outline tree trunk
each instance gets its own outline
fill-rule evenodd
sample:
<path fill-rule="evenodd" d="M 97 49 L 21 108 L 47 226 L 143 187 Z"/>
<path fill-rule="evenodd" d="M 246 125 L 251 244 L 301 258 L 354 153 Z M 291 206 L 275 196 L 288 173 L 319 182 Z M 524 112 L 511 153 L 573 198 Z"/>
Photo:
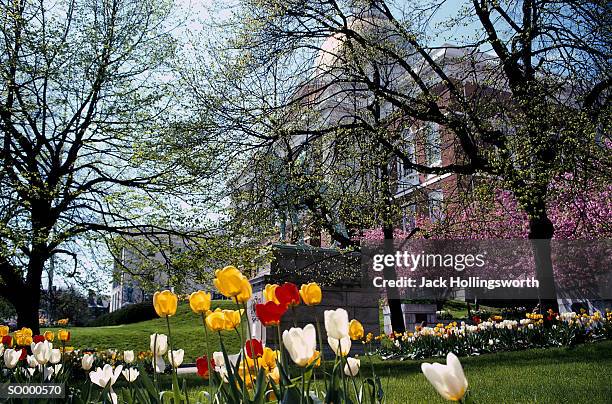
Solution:
<path fill-rule="evenodd" d="M 31 328 L 34 335 L 40 334 L 39 321 L 40 290 L 40 287 L 33 288 L 29 287 L 17 295 L 13 304 L 17 313 L 17 324 L 18 328 L 25 327 Z"/>
<path fill-rule="evenodd" d="M 403 333 L 405 330 L 405 326 L 401 302 L 397 289 L 392 287 L 387 286 L 386 289 L 387 300 L 390 311 L 391 326 L 393 331 Z M 385 254 L 394 254 L 393 243 L 393 227 L 383 227 L 384 237 L 384 249 Z M 389 280 L 397 278 L 395 267 L 385 265 L 383 271 L 385 279 Z"/>
<path fill-rule="evenodd" d="M 544 312 L 551 308 L 554 312 L 558 312 L 559 308 L 558 303 L 551 256 L 551 242 L 554 232 L 554 225 L 542 209 L 542 213 L 537 217 L 530 218 L 529 223 L 529 238 L 532 242 L 536 271 L 536 277 L 539 282 L 540 310 Z"/>

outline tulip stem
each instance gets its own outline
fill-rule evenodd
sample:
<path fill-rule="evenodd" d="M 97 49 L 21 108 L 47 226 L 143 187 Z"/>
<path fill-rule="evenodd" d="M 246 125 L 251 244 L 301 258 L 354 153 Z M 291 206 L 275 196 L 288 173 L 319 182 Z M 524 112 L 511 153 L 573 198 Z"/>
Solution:
<path fill-rule="evenodd" d="M 284 360 L 285 356 L 283 352 L 283 347 L 281 331 L 280 326 L 280 321 L 276 326 L 278 337 L 278 347 L 279 351 L 278 364 L 279 368 L 282 366 L 282 369 L 285 369 L 289 378 L 290 378 L 288 373 L 289 371 L 288 366 L 284 366 Z M 280 379 L 279 382 L 281 393 L 281 397 L 284 397 L 284 384 L 282 378 L 282 373 L 279 369 L 279 375 Z"/>
<path fill-rule="evenodd" d="M 206 324 L 205 319 L 205 313 L 202 311 L 201 316 L 205 334 L 206 346 L 207 365 L 209 376 L 209 384 L 208 389 L 209 393 L 209 397 L 212 403 L 212 392 L 214 389 L 214 383 L 212 375 L 213 373 L 213 369 L 211 369 L 210 354 L 210 349 L 208 333 Z"/>
<path fill-rule="evenodd" d="M 252 358 L 254 362 L 256 374 L 257 376 L 259 373 L 259 368 L 257 358 L 254 351 L 252 334 L 250 325 L 250 321 L 247 310 L 246 304 L 243 301 L 242 306 L 243 304 L 245 314 L 248 333 L 249 338 L 250 342 L 250 346 Z M 250 374 L 250 369 L 249 372 Z"/>
<path fill-rule="evenodd" d="M 301 368 L 302 387 L 302 391 L 300 397 L 300 404 L 302 404 L 304 396 L 306 396 L 305 385 L 305 378 L 304 367 Z"/>
<path fill-rule="evenodd" d="M 157 339 L 158 335 L 156 331 L 154 338 L 153 355 L 153 362 L 152 360 L 153 368 L 153 374 L 155 386 L 159 393 L 159 388 L 157 374 Z"/>
<path fill-rule="evenodd" d="M 175 363 L 173 353 L 173 349 L 171 333 L 169 318 L 168 314 L 166 317 L 166 321 L 168 332 L 168 339 L 169 343 L 170 355 L 171 365 L 175 374 L 176 376 L 177 374 L 177 368 L 176 370 Z"/>
<path fill-rule="evenodd" d="M 242 323 L 242 318 L 241 321 L 235 329 L 239 336 L 241 345 L 241 360 L 244 361 L 248 369 L 248 364 L 246 364 L 245 353 L 245 344 L 243 336 Z M 243 403 L 247 403 L 246 396 L 246 388 L 247 384 L 245 374 L 243 374 L 242 389 Z M 241 309 L 237 297 L 234 297 L 234 301 L 236 305 L 239 316 Z M 237 329 L 240 328 L 240 330 Z"/>
<path fill-rule="evenodd" d="M 324 349 L 321 334 L 320 326 L 318 318 L 319 317 L 315 315 L 315 319 L 318 338 L 319 346 L 320 353 L 319 353 L 322 366 L 323 366 L 323 376 L 326 392 L 327 390 L 327 378 L 325 377 L 326 371 L 326 364 L 324 358 L 323 351 Z M 314 375 L 314 370 L 313 373 Z"/>

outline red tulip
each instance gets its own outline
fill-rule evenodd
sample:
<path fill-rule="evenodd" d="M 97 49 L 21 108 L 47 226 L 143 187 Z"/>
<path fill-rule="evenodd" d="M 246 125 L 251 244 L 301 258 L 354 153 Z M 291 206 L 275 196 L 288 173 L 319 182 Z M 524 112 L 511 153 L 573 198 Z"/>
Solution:
<path fill-rule="evenodd" d="M 263 348 L 262 344 L 259 340 L 255 339 L 251 339 L 246 341 L 245 346 L 246 352 L 249 358 L 253 359 L 254 357 L 257 358 L 263 356 Z"/>
<path fill-rule="evenodd" d="M 34 335 L 33 338 L 33 342 L 35 343 L 44 342 L 45 340 L 44 336 L 42 335 Z"/>
<path fill-rule="evenodd" d="M 11 348 L 13 345 L 13 340 L 12 336 L 8 335 L 2 337 L 2 344 L 9 348 Z"/>
<path fill-rule="evenodd" d="M 21 355 L 19 359 L 21 362 L 21 360 L 25 360 L 27 356 L 27 350 L 24 348 L 22 348 L 21 351 Z"/>
<path fill-rule="evenodd" d="M 300 298 L 299 291 L 296 285 L 292 283 L 287 282 L 282 285 L 276 288 L 275 293 L 276 297 L 280 304 L 287 306 L 297 306 L 300 302 Z"/>
<path fill-rule="evenodd" d="M 287 306 L 283 304 L 277 304 L 271 301 L 269 301 L 264 304 L 256 304 L 255 308 L 257 316 L 264 326 L 276 325 L 280 324 L 280 321 L 287 309 Z"/>
<path fill-rule="evenodd" d="M 209 362 L 206 355 L 203 355 L 203 356 L 196 359 L 196 363 L 197 373 L 200 377 L 208 379 L 209 375 Z M 210 364 L 213 369 L 215 366 L 214 361 L 211 357 L 210 362 Z"/>

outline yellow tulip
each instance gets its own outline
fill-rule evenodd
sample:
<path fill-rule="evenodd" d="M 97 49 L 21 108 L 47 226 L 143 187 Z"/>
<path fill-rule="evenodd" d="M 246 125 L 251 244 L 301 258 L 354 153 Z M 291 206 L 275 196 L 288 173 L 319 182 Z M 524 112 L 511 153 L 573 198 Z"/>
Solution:
<path fill-rule="evenodd" d="M 216 277 L 214 280 L 214 286 L 218 289 L 220 293 L 227 297 L 232 298 L 236 296 L 241 293 L 243 285 L 242 286 L 242 281 L 244 277 L 236 267 L 232 266 L 226 266 L 225 268 L 216 271 Z"/>
<path fill-rule="evenodd" d="M 153 304 L 157 315 L 161 317 L 170 316 L 174 315 L 176 313 L 178 302 L 178 297 L 174 293 L 169 290 L 165 290 L 161 292 L 155 292 L 153 299 Z"/>
<path fill-rule="evenodd" d="M 268 347 L 264 347 L 263 354 L 262 356 L 258 358 L 258 365 L 267 371 L 270 371 L 276 367 L 276 363 L 278 355 L 276 351 Z"/>
<path fill-rule="evenodd" d="M 70 331 L 61 329 L 57 332 L 58 339 L 61 341 L 66 342 L 70 340 Z"/>
<path fill-rule="evenodd" d="M 235 310 L 223 310 L 223 313 L 225 317 L 225 324 L 226 330 L 231 330 L 237 328 L 241 321 L 241 318 L 242 310 L 239 311 Z"/>
<path fill-rule="evenodd" d="M 362 325 L 358 320 L 354 319 L 349 322 L 349 335 L 352 340 L 359 340 L 363 338 L 364 334 L 364 329 Z"/>
<path fill-rule="evenodd" d="M 275 284 L 267 284 L 264 289 L 263 294 L 265 301 L 271 301 L 277 304 L 280 304 L 277 298 L 276 297 L 275 292 L 279 285 Z"/>
<path fill-rule="evenodd" d="M 0 328 L 0 337 L 3 337 L 9 334 L 9 327 L 5 325 L 1 325 Z"/>
<path fill-rule="evenodd" d="M 210 310 L 211 300 L 211 294 L 201 290 L 191 293 L 189 299 L 189 303 L 191 308 L 194 313 L 199 314 L 205 313 Z"/>
<path fill-rule="evenodd" d="M 321 364 L 321 355 L 319 351 L 317 350 L 315 350 L 312 357 L 309 359 L 308 364 L 309 365 L 313 363 L 314 361 L 314 367 L 319 367 Z"/>
<path fill-rule="evenodd" d="M 205 320 L 206 324 L 211 330 L 216 332 L 221 331 L 226 329 L 226 318 L 224 313 L 219 309 L 218 309 L 208 314 Z"/>
<path fill-rule="evenodd" d="M 276 367 L 268 374 L 269 379 L 278 385 L 280 382 L 280 374 L 279 369 L 280 368 Z"/>
<path fill-rule="evenodd" d="M 20 346 L 29 346 L 33 342 L 33 338 L 32 336 L 33 334 L 31 329 L 26 327 L 23 327 L 23 328 L 17 331 L 15 331 L 14 335 L 16 344 Z"/>
<path fill-rule="evenodd" d="M 252 296 L 252 287 L 250 283 L 246 277 L 242 279 L 241 284 L 241 290 L 239 294 L 235 297 L 238 303 L 246 303 Z"/>
<path fill-rule="evenodd" d="M 320 304 L 322 300 L 322 292 L 320 287 L 317 283 L 314 282 L 310 283 L 301 285 L 300 291 L 300 295 L 304 303 L 309 306 L 316 305 Z"/>
<path fill-rule="evenodd" d="M 53 332 L 51 331 L 45 331 L 44 333 L 44 337 L 46 341 L 52 342 L 54 340 L 55 336 Z"/>
<path fill-rule="evenodd" d="M 247 363 L 243 361 L 239 364 L 238 373 L 239 375 L 245 384 L 247 388 L 251 388 L 252 387 L 254 382 L 255 382 L 255 375 L 252 374 L 248 363 Z"/>

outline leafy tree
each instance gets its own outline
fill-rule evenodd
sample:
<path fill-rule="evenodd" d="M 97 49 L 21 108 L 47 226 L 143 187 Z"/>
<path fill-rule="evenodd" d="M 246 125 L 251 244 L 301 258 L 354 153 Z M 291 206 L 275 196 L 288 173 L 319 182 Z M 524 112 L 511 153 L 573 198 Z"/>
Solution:
<path fill-rule="evenodd" d="M 172 124 L 176 104 L 171 67 L 176 51 L 176 42 L 170 34 L 168 19 L 172 14 L 171 3 L 163 0 L 64 0 L 58 1 L 0 1 L 2 56 L 0 74 L 0 161 L 0 295 L 14 305 L 18 315 L 18 325 L 31 327 L 37 333 L 42 272 L 46 263 L 54 254 L 72 257 L 77 272 L 77 239 L 102 239 L 110 234 L 125 236 L 171 234 L 187 237 L 201 227 L 194 218 L 201 194 L 193 185 L 198 181 L 206 188 L 202 166 L 195 173 L 186 162 L 195 163 L 200 159 L 175 146 L 182 141 Z M 193 216 L 181 215 L 180 205 Z"/>
<path fill-rule="evenodd" d="M 226 35 L 208 50 L 218 62 L 216 69 L 209 66 L 190 76 L 202 79 L 211 90 L 200 92 L 199 105 L 206 111 L 214 111 L 218 130 L 229 136 L 248 157 L 249 169 L 264 175 L 243 176 L 238 195 L 252 209 L 242 209 L 238 216 L 242 222 L 252 212 L 250 219 L 273 225 L 279 216 L 292 216 L 293 227 L 313 224 L 323 228 L 341 245 L 350 244 L 367 222 L 382 225 L 386 239 L 393 236 L 393 222 L 397 220 L 389 163 L 399 160 L 407 168 L 426 174 L 456 174 L 463 177 L 479 176 L 512 193 L 527 220 L 529 238 L 550 240 L 556 232 L 547 207 L 551 182 L 568 173 L 573 174 L 571 186 L 585 183 L 585 176 L 609 182 L 610 84 L 611 27 L 606 1 L 465 1 L 453 8 L 455 14 L 434 25 L 438 10 L 451 8 L 451 3 L 443 0 L 407 2 L 343 0 L 321 1 L 251 1 L 242 2 L 233 19 L 223 25 Z M 406 149 L 405 128 L 422 127 L 424 132 L 436 124 L 452 135 L 441 147 L 457 156 L 453 161 L 440 164 L 418 158 Z M 537 271 L 547 295 L 554 294 L 549 243 L 534 243 Z M 440 46 L 434 38 L 452 36 L 453 46 Z M 459 27 L 468 27 L 466 35 L 451 34 Z M 298 212 L 309 212 L 300 222 Z"/>

